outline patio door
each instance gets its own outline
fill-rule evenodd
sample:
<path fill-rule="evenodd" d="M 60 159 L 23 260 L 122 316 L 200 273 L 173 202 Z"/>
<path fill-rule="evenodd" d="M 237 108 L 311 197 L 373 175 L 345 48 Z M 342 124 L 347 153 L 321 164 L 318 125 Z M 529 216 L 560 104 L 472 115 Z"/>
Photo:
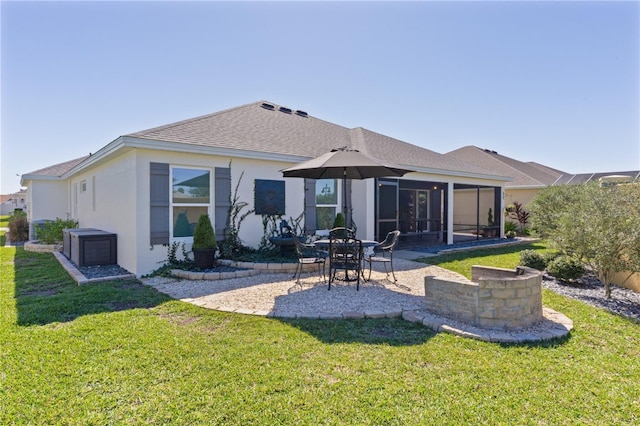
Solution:
<path fill-rule="evenodd" d="M 376 239 L 381 240 L 385 238 L 388 232 L 398 229 L 398 193 L 399 187 L 397 181 L 390 181 L 378 180 L 377 191 L 377 232 Z"/>

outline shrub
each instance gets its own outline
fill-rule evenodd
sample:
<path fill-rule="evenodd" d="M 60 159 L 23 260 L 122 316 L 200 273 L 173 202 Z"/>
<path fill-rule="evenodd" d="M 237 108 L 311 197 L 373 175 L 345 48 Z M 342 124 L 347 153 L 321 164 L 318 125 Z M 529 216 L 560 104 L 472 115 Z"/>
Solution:
<path fill-rule="evenodd" d="M 66 219 L 57 218 L 53 221 L 48 220 L 38 228 L 37 237 L 40 241 L 46 244 L 54 244 L 62 242 L 63 236 L 63 229 L 76 228 L 78 227 L 78 221 L 74 219 L 71 219 L 68 214 Z"/>
<path fill-rule="evenodd" d="M 511 239 L 516 237 L 516 235 L 517 235 L 515 231 L 509 231 L 505 233 L 506 238 L 507 238 Z"/>
<path fill-rule="evenodd" d="M 565 281 L 575 281 L 584 275 L 586 271 L 585 266 L 578 260 L 572 257 L 565 255 L 561 255 L 550 262 L 547 266 L 547 272 L 558 280 Z"/>
<path fill-rule="evenodd" d="M 200 216 L 194 232 L 193 243 L 192 249 L 213 249 L 217 248 L 217 244 L 214 231 L 209 217 L 207 214 L 200 215 Z"/>
<path fill-rule="evenodd" d="M 346 226 L 346 223 L 344 214 L 340 212 L 341 213 L 337 213 L 333 223 L 333 228 L 344 227 Z"/>
<path fill-rule="evenodd" d="M 508 234 L 512 232 L 515 234 L 517 232 L 518 228 L 517 224 L 516 224 L 513 222 L 509 221 L 505 221 L 504 226 L 504 230 L 505 234 Z"/>
<path fill-rule="evenodd" d="M 194 261 L 189 256 L 190 252 L 186 248 L 186 244 L 175 241 L 168 246 L 167 257 L 162 266 L 144 277 L 160 276 L 171 277 L 172 275 L 172 270 L 176 269 L 187 270 L 194 270 L 195 266 Z M 182 254 L 182 258 L 178 259 L 177 253 L 179 248 L 181 248 Z"/>
<path fill-rule="evenodd" d="M 545 265 L 547 265 L 557 258 L 563 255 L 563 253 L 561 252 L 555 251 L 551 251 L 546 253 L 542 256 L 544 257 Z"/>
<path fill-rule="evenodd" d="M 520 264 L 524 266 L 536 269 L 541 271 L 545 269 L 546 263 L 543 255 L 538 252 L 534 250 L 523 250 L 520 254 Z"/>
<path fill-rule="evenodd" d="M 10 238 L 13 241 L 24 241 L 28 240 L 29 236 L 29 224 L 27 220 L 26 214 L 21 210 L 15 209 L 9 220 L 8 226 L 9 230 Z"/>

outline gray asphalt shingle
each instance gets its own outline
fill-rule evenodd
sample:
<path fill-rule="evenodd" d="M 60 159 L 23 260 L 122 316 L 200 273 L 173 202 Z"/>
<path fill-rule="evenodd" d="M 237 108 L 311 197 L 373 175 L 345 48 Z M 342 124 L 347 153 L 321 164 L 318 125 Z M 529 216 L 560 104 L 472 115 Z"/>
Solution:
<path fill-rule="evenodd" d="M 458 159 L 467 162 L 475 164 L 488 170 L 492 170 L 497 174 L 513 177 L 512 181 L 507 183 L 504 187 L 541 186 L 547 186 L 552 184 L 565 173 L 540 164 L 531 162 L 527 163 L 523 162 L 501 155 L 494 151 L 479 148 L 475 146 L 466 146 L 445 154 L 445 156 Z"/>
<path fill-rule="evenodd" d="M 357 149 L 374 157 L 406 166 L 421 167 L 430 169 L 492 175 L 497 174 L 490 170 L 449 157 L 427 149 L 361 128 L 351 129 L 316 118 L 310 115 L 300 116 L 295 109 L 291 109 L 291 113 L 281 111 L 281 106 L 267 101 L 260 101 L 219 112 L 133 133 L 125 136 L 159 141 L 176 142 L 194 145 L 298 156 L 312 158 L 319 156 L 333 149 L 346 146 L 352 149 Z M 273 110 L 263 107 L 264 103 L 273 106 Z"/>
<path fill-rule="evenodd" d="M 55 177 L 59 177 L 69 171 L 74 167 L 90 156 L 88 155 L 79 158 L 49 166 L 29 173 L 25 173 L 25 175 L 50 176 Z"/>

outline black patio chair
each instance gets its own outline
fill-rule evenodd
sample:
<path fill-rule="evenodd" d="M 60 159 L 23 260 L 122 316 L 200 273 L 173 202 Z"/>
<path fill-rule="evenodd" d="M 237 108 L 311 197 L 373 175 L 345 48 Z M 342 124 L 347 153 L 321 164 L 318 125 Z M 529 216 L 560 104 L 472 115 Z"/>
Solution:
<path fill-rule="evenodd" d="M 335 279 L 338 272 L 344 272 L 344 281 L 357 281 L 357 290 L 359 290 L 360 276 L 362 273 L 362 262 L 363 252 L 362 243 L 360 240 L 353 238 L 330 237 L 329 250 L 329 281 L 328 290 L 330 290 L 332 281 Z M 349 276 L 350 271 L 355 272 L 355 279 Z"/>
<path fill-rule="evenodd" d="M 329 237 L 332 238 L 332 237 L 337 238 L 355 238 L 355 231 L 352 229 L 344 227 L 338 227 L 331 229 L 329 232 Z"/>
<path fill-rule="evenodd" d="M 387 277 L 389 273 L 387 269 L 387 264 L 391 266 L 391 271 L 394 281 L 397 281 L 394 270 L 393 263 L 393 251 L 399 240 L 400 231 L 396 230 L 388 233 L 384 241 L 382 241 L 375 249 L 381 251 L 381 255 L 374 254 L 370 256 L 365 257 L 364 260 L 369 263 L 369 273 L 368 280 L 370 280 L 373 262 L 383 263 Z"/>
<path fill-rule="evenodd" d="M 304 265 L 310 264 L 314 264 L 318 265 L 318 273 L 322 275 L 323 281 L 326 282 L 325 270 L 326 264 L 326 260 L 328 256 L 327 252 L 319 249 L 311 244 L 305 244 L 298 238 L 294 236 L 293 238 L 298 259 L 296 270 L 292 278 L 297 278 L 296 282 L 300 283 L 300 275 Z"/>

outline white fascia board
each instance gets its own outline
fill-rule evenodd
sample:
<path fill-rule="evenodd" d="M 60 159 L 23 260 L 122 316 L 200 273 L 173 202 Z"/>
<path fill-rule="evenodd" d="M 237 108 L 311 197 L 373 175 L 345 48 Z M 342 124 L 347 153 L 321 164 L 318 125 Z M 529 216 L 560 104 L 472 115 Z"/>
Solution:
<path fill-rule="evenodd" d="M 547 187 L 547 185 L 522 185 L 518 186 L 506 186 L 505 189 L 543 189 Z"/>
<path fill-rule="evenodd" d="M 26 186 L 25 182 L 30 180 L 51 181 L 62 180 L 62 178 L 58 176 L 47 175 L 26 174 L 22 175 L 21 174 L 21 178 L 20 182 L 21 186 Z"/>
<path fill-rule="evenodd" d="M 508 182 L 513 180 L 514 178 L 500 175 L 492 175 L 473 172 L 468 172 L 451 170 L 441 169 L 424 168 L 412 166 L 406 166 L 404 167 L 415 169 L 416 172 L 423 173 L 436 174 L 455 177 L 475 178 L 479 179 L 490 180 L 495 180 Z"/>

